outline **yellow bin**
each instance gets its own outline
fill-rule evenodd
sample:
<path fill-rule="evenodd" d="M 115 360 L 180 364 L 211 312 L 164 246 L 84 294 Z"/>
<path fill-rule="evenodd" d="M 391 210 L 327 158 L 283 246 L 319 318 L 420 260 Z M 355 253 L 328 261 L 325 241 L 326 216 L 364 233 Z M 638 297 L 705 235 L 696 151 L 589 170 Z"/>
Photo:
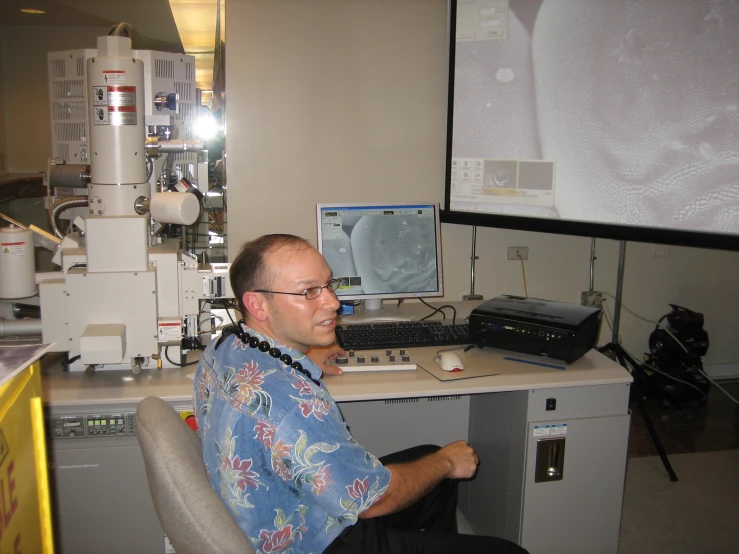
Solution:
<path fill-rule="evenodd" d="M 40 363 L 36 362 L 0 385 L 0 554 L 24 553 L 53 554 L 53 543 L 45 442 L 41 389 Z"/>

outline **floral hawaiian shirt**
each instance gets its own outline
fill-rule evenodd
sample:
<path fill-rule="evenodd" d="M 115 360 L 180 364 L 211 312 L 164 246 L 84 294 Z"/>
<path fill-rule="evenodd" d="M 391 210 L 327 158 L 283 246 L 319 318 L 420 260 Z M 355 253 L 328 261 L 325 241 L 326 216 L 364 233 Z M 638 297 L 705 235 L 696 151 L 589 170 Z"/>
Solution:
<path fill-rule="evenodd" d="M 306 376 L 266 353 L 242 343 L 236 335 L 229 335 L 216 350 L 213 340 L 202 355 L 194 380 L 194 400 L 205 464 L 211 483 L 251 541 L 257 553 L 309 554 L 322 552 L 344 529 L 357 521 L 358 515 L 370 507 L 386 490 L 390 481 L 390 471 L 353 439 L 336 404 L 323 384 L 319 386 Z M 247 329 L 252 336 L 257 336 L 301 364 L 318 383 L 321 370 L 301 353 Z"/>

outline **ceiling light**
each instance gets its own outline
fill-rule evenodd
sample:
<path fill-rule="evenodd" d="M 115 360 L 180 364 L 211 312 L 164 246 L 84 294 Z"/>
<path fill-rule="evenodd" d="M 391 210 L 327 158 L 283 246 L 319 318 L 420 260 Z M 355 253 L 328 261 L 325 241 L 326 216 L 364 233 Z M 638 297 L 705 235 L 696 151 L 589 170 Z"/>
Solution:
<path fill-rule="evenodd" d="M 23 8 L 19 10 L 24 13 L 38 15 L 47 13 L 44 10 L 28 8 Z"/>

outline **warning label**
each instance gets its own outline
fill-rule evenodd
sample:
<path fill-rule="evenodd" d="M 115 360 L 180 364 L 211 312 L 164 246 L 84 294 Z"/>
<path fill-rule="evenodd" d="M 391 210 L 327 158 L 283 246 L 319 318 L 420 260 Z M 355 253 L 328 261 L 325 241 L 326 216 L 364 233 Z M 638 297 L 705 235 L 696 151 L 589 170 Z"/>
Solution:
<path fill-rule="evenodd" d="M 103 74 L 104 78 L 106 84 L 125 84 L 125 70 L 103 70 Z"/>
<path fill-rule="evenodd" d="M 158 323 L 158 342 L 177 341 L 181 340 L 182 337 L 181 322 L 169 322 L 163 321 Z"/>
<path fill-rule="evenodd" d="M 533 430 L 533 436 L 537 437 L 546 436 L 559 436 L 566 435 L 568 428 L 566 423 L 559 424 L 534 425 Z"/>
<path fill-rule="evenodd" d="M 0 244 L 0 251 L 3 256 L 24 256 L 26 252 L 26 242 L 4 242 Z"/>
<path fill-rule="evenodd" d="M 102 86 L 93 86 L 92 93 L 93 101 L 93 105 L 96 106 L 107 105 L 108 102 L 107 97 L 107 93 L 108 87 Z"/>
<path fill-rule="evenodd" d="M 95 125 L 111 125 L 115 126 L 126 125 L 136 125 L 137 121 L 136 104 L 136 86 L 109 85 L 101 86 L 92 86 L 93 104 L 94 108 L 93 121 Z"/>
<path fill-rule="evenodd" d="M 109 86 L 107 91 L 108 103 L 109 106 L 136 106 L 136 86 Z"/>
<path fill-rule="evenodd" d="M 567 433 L 567 425 L 566 423 L 564 424 L 555 424 L 551 425 L 551 436 L 557 436 L 566 435 Z"/>

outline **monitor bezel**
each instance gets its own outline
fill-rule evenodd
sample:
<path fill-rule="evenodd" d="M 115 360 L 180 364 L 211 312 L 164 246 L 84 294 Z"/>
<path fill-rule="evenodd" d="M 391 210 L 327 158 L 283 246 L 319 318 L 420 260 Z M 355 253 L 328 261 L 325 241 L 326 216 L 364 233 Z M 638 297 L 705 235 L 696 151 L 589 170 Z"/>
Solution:
<path fill-rule="evenodd" d="M 418 292 L 406 292 L 392 293 L 336 295 L 339 301 L 344 302 L 354 301 L 373 300 L 414 299 L 438 298 L 444 296 L 443 279 L 443 263 L 441 241 L 440 207 L 438 203 L 429 201 L 419 202 L 366 202 L 344 203 L 321 203 L 316 205 L 317 248 L 323 256 L 323 243 L 321 217 L 322 209 L 361 208 L 375 209 L 383 207 L 392 208 L 411 207 L 429 207 L 434 209 L 434 232 L 436 245 L 437 277 L 438 291 Z"/>

